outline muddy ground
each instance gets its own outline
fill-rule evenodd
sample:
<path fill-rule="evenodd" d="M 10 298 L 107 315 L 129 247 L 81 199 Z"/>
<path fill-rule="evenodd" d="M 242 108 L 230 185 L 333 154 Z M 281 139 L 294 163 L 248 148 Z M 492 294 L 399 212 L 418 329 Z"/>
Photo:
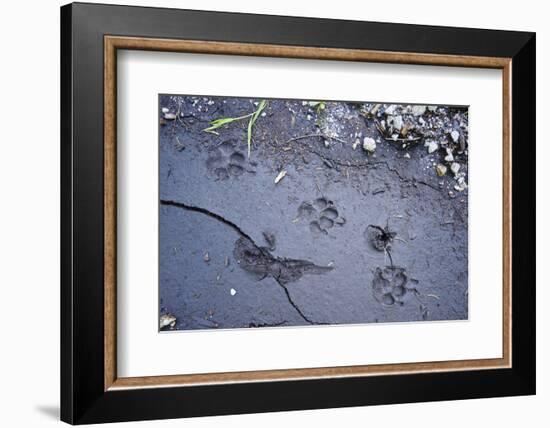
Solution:
<path fill-rule="evenodd" d="M 246 116 L 261 108 L 261 99 L 227 98 L 163 95 L 159 97 L 160 140 L 160 306 L 161 328 L 175 330 L 452 320 L 468 318 L 467 108 L 336 102 L 319 103 L 300 100 L 269 100 L 253 124 L 250 158 L 247 153 L 247 132 L 250 116 L 205 133 L 214 119 Z"/>

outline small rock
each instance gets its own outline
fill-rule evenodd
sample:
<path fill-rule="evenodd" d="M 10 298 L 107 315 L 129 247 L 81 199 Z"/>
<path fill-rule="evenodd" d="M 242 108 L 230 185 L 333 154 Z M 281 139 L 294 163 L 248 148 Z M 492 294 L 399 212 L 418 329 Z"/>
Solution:
<path fill-rule="evenodd" d="M 452 139 L 454 143 L 458 142 L 459 137 L 460 135 L 458 131 L 454 130 L 450 133 Z"/>
<path fill-rule="evenodd" d="M 353 144 L 352 147 L 353 150 L 357 150 L 356 149 L 360 143 L 360 141 L 358 137 Z"/>
<path fill-rule="evenodd" d="M 410 159 L 411 157 L 409 153 L 405 153 L 404 156 L 404 158 Z"/>
<path fill-rule="evenodd" d="M 412 107 L 412 114 L 415 116 L 420 116 L 424 114 L 426 110 L 426 106 L 418 105 L 416 105 Z"/>
<path fill-rule="evenodd" d="M 208 252 L 206 252 L 203 257 L 203 260 L 208 263 L 209 261 L 210 263 L 210 257 Z"/>
<path fill-rule="evenodd" d="M 438 143 L 432 140 L 428 140 L 430 141 L 426 141 L 424 145 L 427 147 L 428 153 L 430 153 L 430 154 L 434 152 L 438 149 Z"/>
<path fill-rule="evenodd" d="M 391 116 L 391 121 L 389 117 L 388 119 L 392 126 L 397 130 L 401 130 L 403 126 L 403 120 L 402 116 Z"/>
<path fill-rule="evenodd" d="M 165 107 L 162 108 L 162 113 L 164 114 L 169 113 L 169 109 Z"/>
<path fill-rule="evenodd" d="M 170 314 L 163 314 L 160 318 L 160 329 L 167 327 L 171 327 L 172 328 L 175 326 L 176 322 L 176 317 Z"/>
<path fill-rule="evenodd" d="M 387 115 L 393 115 L 394 111 L 395 113 L 396 105 L 391 105 L 386 108 L 384 113 Z"/>
<path fill-rule="evenodd" d="M 436 171 L 437 175 L 441 177 L 445 175 L 447 171 L 447 167 L 446 166 L 442 164 L 438 164 L 436 167 Z"/>
<path fill-rule="evenodd" d="M 464 178 L 464 177 L 459 177 L 457 181 L 458 183 L 458 184 L 454 186 L 454 189 L 460 192 L 464 191 L 468 186 Z"/>
<path fill-rule="evenodd" d="M 453 162 L 450 167 L 451 171 L 455 174 L 457 174 L 460 169 L 460 164 L 456 162 Z"/>
<path fill-rule="evenodd" d="M 175 120 L 177 116 L 176 115 L 175 113 L 165 113 L 164 115 L 164 119 L 167 120 Z"/>
<path fill-rule="evenodd" d="M 444 159 L 444 160 L 448 162 L 452 162 L 454 161 L 454 157 L 451 149 L 447 148 L 446 150 L 447 154 Z"/>
<path fill-rule="evenodd" d="M 230 289 L 230 294 L 231 296 L 235 296 L 237 293 L 237 291 L 233 288 Z"/>
<path fill-rule="evenodd" d="M 365 137 L 363 141 L 363 149 L 368 152 L 371 153 L 373 153 L 376 149 L 376 142 L 373 138 L 367 137 Z"/>

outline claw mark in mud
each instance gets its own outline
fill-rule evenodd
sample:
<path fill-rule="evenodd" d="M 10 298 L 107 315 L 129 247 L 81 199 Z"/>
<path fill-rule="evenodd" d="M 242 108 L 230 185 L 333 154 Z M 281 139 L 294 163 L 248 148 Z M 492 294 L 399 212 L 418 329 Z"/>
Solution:
<path fill-rule="evenodd" d="M 232 177 L 238 177 L 247 172 L 253 173 L 255 171 L 251 169 L 249 164 L 247 163 L 245 155 L 237 149 L 234 141 L 229 140 L 222 143 L 210 151 L 207 158 L 206 163 L 207 170 L 218 180 L 226 180 Z"/>
<path fill-rule="evenodd" d="M 323 266 L 319 266 L 307 260 L 294 259 L 290 259 L 274 256 L 270 254 L 267 248 L 258 246 L 250 239 L 243 236 L 235 242 L 234 251 L 234 256 L 241 267 L 248 272 L 253 273 L 261 279 L 270 276 L 280 283 L 285 284 L 299 280 L 305 274 L 322 274 L 334 269 L 331 267 Z"/>
<path fill-rule="evenodd" d="M 258 246 L 250 236 L 242 230 L 239 226 L 223 217 L 204 208 L 197 207 L 180 202 L 169 200 L 160 200 L 161 205 L 176 207 L 189 211 L 201 213 L 223 223 L 238 233 L 241 237 L 235 242 L 234 255 L 240 267 L 246 271 L 256 275 L 262 280 L 268 276 L 272 276 L 284 291 L 288 301 L 294 308 L 303 320 L 312 325 L 325 324 L 313 321 L 306 316 L 292 298 L 286 284 L 299 280 L 305 274 L 322 274 L 332 270 L 333 266 L 319 266 L 307 260 L 291 259 L 276 257 L 270 254 L 268 248 Z"/>
<path fill-rule="evenodd" d="M 321 196 L 312 202 L 302 202 L 298 208 L 297 220 L 303 218 L 309 220 L 309 228 L 313 235 L 329 234 L 328 232 L 335 224 L 339 225 L 343 225 L 345 222 L 344 218 L 339 216 L 339 213 L 333 202 Z"/>
<path fill-rule="evenodd" d="M 387 266 L 383 268 L 378 267 L 374 272 L 374 276 L 372 282 L 373 295 L 378 302 L 385 306 L 391 306 L 395 304 L 400 305 L 404 304 L 403 300 L 408 291 L 416 291 L 416 289 L 409 290 L 407 289 L 408 277 L 404 268 L 393 266 Z"/>
<path fill-rule="evenodd" d="M 323 324 L 311 320 L 304 314 L 292 298 L 286 284 L 297 281 L 305 274 L 322 274 L 332 270 L 332 267 L 316 265 L 309 261 L 297 259 L 291 259 L 276 257 L 270 254 L 267 248 L 257 246 L 248 236 L 241 236 L 235 243 L 234 252 L 234 256 L 240 267 L 246 271 L 255 275 L 261 280 L 269 276 L 273 277 L 275 280 L 283 289 L 289 302 L 303 319 L 310 324 Z"/>

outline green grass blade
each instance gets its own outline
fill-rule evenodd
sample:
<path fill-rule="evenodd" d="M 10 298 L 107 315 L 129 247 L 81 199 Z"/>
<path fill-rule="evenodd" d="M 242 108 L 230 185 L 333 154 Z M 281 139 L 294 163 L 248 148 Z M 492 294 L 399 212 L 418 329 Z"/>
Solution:
<path fill-rule="evenodd" d="M 220 118 L 210 122 L 210 127 L 204 129 L 203 131 L 207 132 L 211 132 L 216 129 L 228 124 L 236 120 L 238 120 L 238 118 Z"/>
<path fill-rule="evenodd" d="M 251 150 L 252 128 L 256 121 L 259 116 L 264 109 L 267 103 L 267 101 L 266 100 L 262 100 L 259 104 L 257 109 L 251 117 L 251 118 L 248 124 L 247 136 L 248 156 L 250 158 Z"/>

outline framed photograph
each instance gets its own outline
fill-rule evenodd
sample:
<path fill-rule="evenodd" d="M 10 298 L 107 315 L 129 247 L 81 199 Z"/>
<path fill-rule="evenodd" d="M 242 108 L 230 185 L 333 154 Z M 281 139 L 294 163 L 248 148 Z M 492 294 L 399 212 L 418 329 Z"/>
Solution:
<path fill-rule="evenodd" d="M 61 420 L 75 424 L 535 394 L 535 37 L 533 33 L 86 4 L 61 7 L 62 159 Z"/>

